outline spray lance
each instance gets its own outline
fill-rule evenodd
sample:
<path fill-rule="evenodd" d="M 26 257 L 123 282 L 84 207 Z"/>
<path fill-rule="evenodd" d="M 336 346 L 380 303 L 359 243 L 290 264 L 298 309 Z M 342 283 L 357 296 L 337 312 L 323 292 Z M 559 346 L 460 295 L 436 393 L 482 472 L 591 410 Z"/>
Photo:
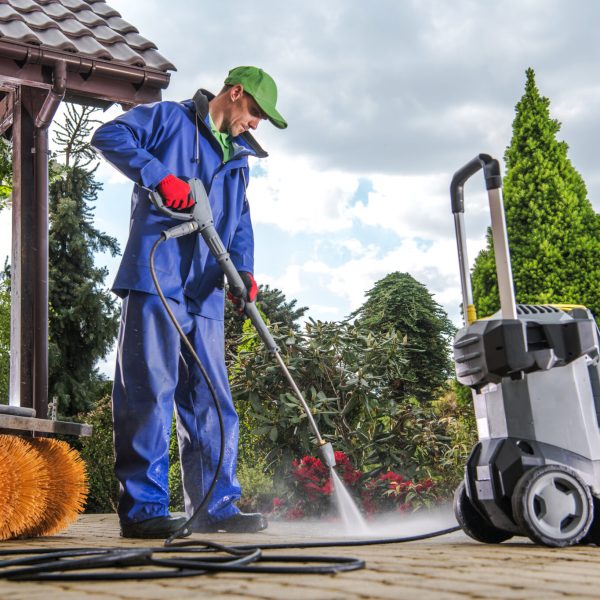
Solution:
<path fill-rule="evenodd" d="M 332 468 L 336 466 L 335 456 L 331 443 L 325 441 L 322 437 L 308 405 L 300 390 L 291 375 L 281 356 L 280 351 L 254 302 L 249 301 L 246 287 L 240 275 L 231 260 L 229 254 L 216 230 L 210 205 L 206 191 L 201 180 L 195 178 L 188 181 L 195 202 L 192 212 L 172 211 L 165 206 L 161 195 L 157 192 L 151 192 L 150 200 L 159 211 L 175 219 L 183 221 L 182 223 L 162 232 L 164 240 L 180 237 L 197 232 L 201 235 L 208 247 L 226 276 L 231 292 L 236 296 L 243 299 L 244 312 L 251 321 L 269 353 L 275 358 L 303 409 L 308 419 L 309 424 L 316 438 L 318 451 L 323 461 L 328 468 Z"/>

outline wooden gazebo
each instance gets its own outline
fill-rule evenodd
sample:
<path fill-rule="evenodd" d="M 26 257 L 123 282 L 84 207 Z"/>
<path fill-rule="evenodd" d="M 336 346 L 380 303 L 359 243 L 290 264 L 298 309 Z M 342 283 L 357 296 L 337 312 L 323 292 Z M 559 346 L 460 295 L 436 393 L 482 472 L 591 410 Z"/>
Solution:
<path fill-rule="evenodd" d="M 162 90 L 168 86 L 173 65 L 158 53 L 155 44 L 141 36 L 136 28 L 125 20 L 103 0 L 3 0 L 0 6 L 0 135 L 11 136 L 13 144 L 11 350 L 9 406 L 0 406 L 0 429 L 47 433 L 89 434 L 90 427 L 48 419 L 48 129 L 62 100 L 103 107 L 118 103 L 125 107 L 160 100 Z"/>

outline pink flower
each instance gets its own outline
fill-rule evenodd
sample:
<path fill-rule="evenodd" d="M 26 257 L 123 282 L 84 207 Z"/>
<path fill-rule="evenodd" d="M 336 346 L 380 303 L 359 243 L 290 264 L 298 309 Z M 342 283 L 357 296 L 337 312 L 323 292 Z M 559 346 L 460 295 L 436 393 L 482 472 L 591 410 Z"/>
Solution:
<path fill-rule="evenodd" d="M 333 489 L 333 484 L 331 479 L 327 479 L 329 480 L 322 486 L 321 490 L 323 494 L 329 495 L 332 493 Z"/>
<path fill-rule="evenodd" d="M 349 460 L 346 454 L 340 451 L 334 451 L 334 454 L 335 460 L 338 465 L 343 464 L 349 464 Z"/>
<path fill-rule="evenodd" d="M 304 517 L 304 513 L 302 509 L 296 507 L 287 511 L 285 515 L 285 518 L 289 520 L 296 520 L 300 519 Z"/>

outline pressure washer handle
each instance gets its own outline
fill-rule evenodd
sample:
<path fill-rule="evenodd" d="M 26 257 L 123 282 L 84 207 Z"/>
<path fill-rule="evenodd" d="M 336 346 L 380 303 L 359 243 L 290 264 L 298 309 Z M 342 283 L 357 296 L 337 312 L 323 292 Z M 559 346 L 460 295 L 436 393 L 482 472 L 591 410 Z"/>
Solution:
<path fill-rule="evenodd" d="M 450 186 L 451 204 L 454 219 L 459 261 L 461 285 L 465 322 L 467 326 L 477 319 L 474 307 L 469 264 L 467 253 L 466 235 L 464 229 L 464 184 L 474 174 L 483 168 L 491 215 L 491 223 L 501 308 L 503 319 L 516 319 L 517 315 L 504 210 L 502 195 L 502 181 L 499 162 L 487 154 L 479 154 L 455 173 Z"/>
<path fill-rule="evenodd" d="M 152 204 L 162 213 L 176 220 L 189 221 L 194 219 L 193 213 L 189 212 L 177 211 L 169 209 L 164 203 L 163 197 L 161 195 L 158 191 L 151 191 L 149 197 Z"/>
<path fill-rule="evenodd" d="M 487 190 L 497 189 L 502 187 L 502 181 L 499 164 L 498 160 L 493 158 L 487 154 L 479 154 L 455 173 L 451 182 L 450 191 L 451 197 L 452 213 L 464 212 L 464 184 L 469 178 L 483 168 L 486 185 Z"/>
<path fill-rule="evenodd" d="M 168 208 L 159 192 L 155 191 L 150 192 L 150 202 L 163 214 L 177 220 L 188 221 L 197 221 L 199 229 L 214 224 L 212 212 L 206 190 L 201 180 L 194 177 L 187 182 L 190 187 L 195 203 L 191 211 L 178 211 Z"/>

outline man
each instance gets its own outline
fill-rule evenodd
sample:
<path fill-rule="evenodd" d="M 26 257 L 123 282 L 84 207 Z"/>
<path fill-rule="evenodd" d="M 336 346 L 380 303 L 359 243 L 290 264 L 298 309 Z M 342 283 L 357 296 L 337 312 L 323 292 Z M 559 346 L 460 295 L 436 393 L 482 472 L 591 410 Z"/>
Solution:
<path fill-rule="evenodd" d="M 199 177 L 208 193 L 216 227 L 238 271 L 242 273 L 251 302 L 258 292 L 253 276 L 253 234 L 246 192 L 249 156 L 264 157 L 268 155 L 250 134 L 264 118 L 283 130 L 288 125 L 276 109 L 277 91 L 274 80 L 257 67 L 237 67 L 230 71 L 218 96 L 200 89 L 192 100 L 141 105 L 97 129 L 91 143 L 101 155 L 134 182 L 129 237 L 113 289 L 123 300 L 113 397 L 115 471 L 120 483 L 119 515 L 123 537 L 165 538 L 183 525 L 185 518 L 172 518 L 168 511 L 168 454 L 170 426 L 175 403 L 186 513 L 189 518 L 203 499 L 214 477 L 219 454 L 219 425 L 206 383 L 162 306 L 151 278 L 149 262 L 150 249 L 162 231 L 176 223 L 158 211 L 149 200 L 149 192 L 156 189 L 171 210 L 187 210 L 195 203 L 186 180 Z M 199 235 L 191 235 L 165 242 L 156 252 L 155 263 L 158 280 L 171 308 L 204 365 L 215 390 L 224 419 L 225 449 L 223 464 L 215 490 L 194 525 L 194 531 L 256 532 L 268 526 L 262 514 L 242 514 L 234 503 L 242 493 L 235 474 L 238 438 L 238 418 L 232 403 L 224 359 L 224 298 L 222 272 Z"/>

